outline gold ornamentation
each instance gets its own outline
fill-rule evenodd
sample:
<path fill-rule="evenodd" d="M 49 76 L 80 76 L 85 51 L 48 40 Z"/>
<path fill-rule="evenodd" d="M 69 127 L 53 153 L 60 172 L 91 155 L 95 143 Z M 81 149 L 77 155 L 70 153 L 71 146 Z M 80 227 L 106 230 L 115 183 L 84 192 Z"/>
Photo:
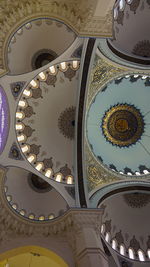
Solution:
<path fill-rule="evenodd" d="M 97 93 L 108 84 L 110 80 L 117 78 L 119 74 L 120 75 L 127 73 L 129 73 L 129 70 L 125 67 L 114 64 L 113 66 L 113 62 L 106 62 L 108 58 L 104 59 L 100 58 L 97 56 L 95 60 L 93 69 L 91 71 L 91 75 L 87 95 L 86 110 L 88 111 L 91 104 Z M 111 183 L 118 182 L 122 180 L 122 176 L 119 174 L 115 172 L 113 172 L 105 168 L 105 166 L 99 161 L 96 158 L 92 152 L 89 146 L 87 139 L 85 137 L 85 144 L 84 142 L 85 152 L 85 159 L 86 157 L 85 166 L 87 174 L 88 186 L 89 192 L 93 190 L 96 190 L 96 188 L 102 187 Z M 134 70 L 134 73 L 139 73 L 139 70 Z M 137 176 L 136 179 L 137 180 L 142 178 Z"/>
<path fill-rule="evenodd" d="M 86 110 L 88 110 L 90 106 L 92 101 L 100 89 L 106 85 L 113 78 L 119 74 L 121 74 L 126 71 L 128 70 L 124 68 L 120 66 L 121 67 L 116 67 L 111 64 L 108 64 L 104 59 L 97 57 L 95 61 L 94 67 L 92 70 L 91 80 L 89 85 L 87 101 L 86 106 Z M 94 156 L 90 148 L 89 147 L 87 140 L 85 138 L 85 148 L 86 162 L 86 166 L 88 181 L 88 187 L 89 191 L 91 191 L 98 187 L 102 187 L 107 184 L 115 182 L 120 180 L 120 178 L 115 172 L 114 174 L 111 172 L 105 169 L 105 168 Z"/>
<path fill-rule="evenodd" d="M 142 134 L 144 130 L 144 123 L 143 118 L 139 110 L 132 105 L 124 104 L 119 104 L 116 106 L 111 107 L 107 112 L 106 112 L 102 122 L 102 127 L 103 133 L 107 141 L 111 142 L 114 145 L 121 146 L 119 147 L 129 146 L 136 143 L 141 137 Z"/>
<path fill-rule="evenodd" d="M 88 186 L 89 192 L 94 189 L 101 186 L 102 187 L 107 184 L 117 181 L 121 180 L 120 179 L 116 173 L 113 173 L 105 169 L 105 167 L 99 162 L 96 159 L 93 155 L 92 151 L 91 151 L 87 142 L 87 139 L 85 145 L 86 164 L 87 173 L 88 181 Z"/>
<path fill-rule="evenodd" d="M 124 72 L 128 70 L 124 68 L 120 66 L 120 67 L 113 66 L 112 64 L 108 64 L 104 59 L 100 58 L 97 57 L 95 61 L 94 67 L 91 72 L 91 78 L 90 85 L 88 91 L 87 106 L 87 110 L 88 110 L 90 106 L 93 99 L 100 89 L 101 88 L 108 84 L 109 81 L 116 76 L 123 73 Z"/>

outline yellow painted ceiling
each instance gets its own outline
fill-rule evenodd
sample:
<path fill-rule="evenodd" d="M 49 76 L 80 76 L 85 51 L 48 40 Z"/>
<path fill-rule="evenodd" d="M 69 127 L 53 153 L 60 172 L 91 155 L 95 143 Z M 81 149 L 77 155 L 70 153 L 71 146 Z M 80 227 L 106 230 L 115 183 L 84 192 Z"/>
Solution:
<path fill-rule="evenodd" d="M 12 257 L 8 259 L 9 267 L 62 267 L 62 264 L 58 263 L 57 260 L 57 254 L 55 259 L 52 259 L 42 255 L 38 256 L 40 254 L 30 253 L 26 253 Z M 0 267 L 5 267 L 7 262 L 5 259 L 3 262 L 0 262 Z M 65 264 L 64 266 L 65 267 Z M 66 266 L 67 267 L 67 264 Z"/>

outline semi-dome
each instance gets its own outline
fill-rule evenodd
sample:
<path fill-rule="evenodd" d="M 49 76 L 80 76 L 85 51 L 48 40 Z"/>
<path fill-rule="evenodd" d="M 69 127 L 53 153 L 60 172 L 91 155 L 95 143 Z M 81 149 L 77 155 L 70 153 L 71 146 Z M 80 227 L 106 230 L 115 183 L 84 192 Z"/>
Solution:
<path fill-rule="evenodd" d="M 146 64 L 144 65 L 150 64 L 150 49 L 149 26 L 149 12 L 150 2 L 148 1 L 133 0 L 129 1 L 122 0 L 118 0 L 115 4 L 114 9 L 114 17 L 113 34 L 113 38 L 108 40 L 108 45 L 111 50 L 117 55 L 127 60 L 135 62 L 139 64 Z"/>
<path fill-rule="evenodd" d="M 61 22 L 48 18 L 40 18 L 33 20 L 29 21 L 25 24 L 18 28 L 16 32 L 12 35 L 9 41 L 7 55 L 7 63 L 10 74 L 15 74 L 13 75 L 19 74 L 26 73 L 39 68 L 49 63 L 66 51 L 68 47 L 72 44 L 76 37 L 76 34 L 67 26 Z"/>

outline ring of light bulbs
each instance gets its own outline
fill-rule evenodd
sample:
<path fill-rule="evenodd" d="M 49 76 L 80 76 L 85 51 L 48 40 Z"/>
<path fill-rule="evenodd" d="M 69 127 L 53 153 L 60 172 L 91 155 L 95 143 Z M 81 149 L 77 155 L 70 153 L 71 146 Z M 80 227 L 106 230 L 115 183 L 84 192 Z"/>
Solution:
<path fill-rule="evenodd" d="M 103 238 L 115 251 L 119 253 L 123 256 L 129 258 L 131 260 L 136 260 L 143 262 L 150 261 L 150 249 L 148 248 L 146 252 L 146 254 L 142 249 L 138 249 L 137 254 L 134 249 L 135 248 L 133 248 L 129 246 L 127 250 L 126 246 L 122 243 L 123 244 L 118 244 L 116 238 L 112 238 L 110 233 L 106 231 L 106 229 L 105 224 L 102 224 L 101 229 L 101 234 Z"/>
<path fill-rule="evenodd" d="M 60 172 L 54 173 L 53 169 L 51 168 L 44 169 L 44 165 L 42 161 L 40 161 L 40 162 L 36 160 L 36 155 L 31 153 L 30 152 L 30 146 L 27 142 L 27 136 L 21 132 L 23 131 L 25 126 L 23 122 L 24 118 L 25 118 L 25 114 L 22 110 L 28 106 L 28 102 L 27 100 L 32 97 L 32 93 L 31 89 L 37 90 L 36 89 L 38 88 L 39 82 L 44 81 L 42 82 L 46 81 L 48 74 L 56 76 L 55 75 L 59 72 L 57 71 L 65 72 L 67 71 L 69 67 L 73 70 L 77 71 L 79 69 L 80 63 L 78 60 L 74 60 L 70 62 L 62 62 L 59 64 L 51 66 L 47 69 L 44 71 L 39 73 L 29 84 L 23 91 L 20 99 L 19 100 L 17 109 L 16 114 L 16 126 L 15 124 L 17 139 L 19 144 L 22 152 L 28 161 L 35 169 L 46 177 L 54 180 L 57 182 L 63 182 L 64 184 L 64 179 L 68 185 L 72 184 L 74 183 L 72 174 L 65 177 L 62 176 L 64 175 Z"/>
<path fill-rule="evenodd" d="M 53 214 L 55 213 L 50 213 L 47 215 L 42 214 L 38 216 L 31 212 L 32 213 L 27 214 L 27 211 L 24 209 L 20 209 L 18 204 L 15 202 L 13 202 L 13 199 L 11 195 L 7 193 L 8 189 L 6 185 L 4 188 L 4 193 L 5 191 L 6 198 L 8 202 L 14 211 L 15 211 L 22 216 L 31 220 L 38 221 L 48 221 L 56 218 L 57 217 Z"/>

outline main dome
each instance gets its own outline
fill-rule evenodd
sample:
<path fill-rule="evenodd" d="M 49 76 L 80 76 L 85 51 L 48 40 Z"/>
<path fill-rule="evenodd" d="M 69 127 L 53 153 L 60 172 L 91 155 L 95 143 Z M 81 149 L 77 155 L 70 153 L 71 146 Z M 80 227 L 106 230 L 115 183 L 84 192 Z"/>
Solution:
<path fill-rule="evenodd" d="M 150 115 L 149 102 L 150 92 L 149 88 L 150 84 L 150 76 L 135 74 L 135 73 L 115 78 L 102 88 L 100 88 L 97 94 L 93 99 L 87 114 L 86 130 L 89 146 L 97 161 L 112 169 L 122 174 L 133 175 L 149 174 L 150 170 L 150 165 L 149 161 L 150 153 L 150 147 L 149 143 L 150 137 Z"/>

